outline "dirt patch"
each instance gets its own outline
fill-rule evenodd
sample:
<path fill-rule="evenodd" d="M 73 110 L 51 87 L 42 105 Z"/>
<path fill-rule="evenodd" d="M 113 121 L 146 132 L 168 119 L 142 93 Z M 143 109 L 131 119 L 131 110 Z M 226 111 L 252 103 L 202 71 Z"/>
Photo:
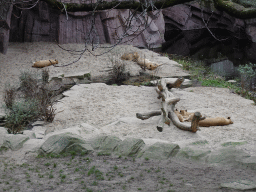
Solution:
<path fill-rule="evenodd" d="M 0 188 L 4 191 L 153 191 L 189 191 L 193 192 L 204 191 L 230 191 L 219 187 L 221 183 L 244 179 L 251 180 L 256 180 L 256 176 L 254 171 L 227 168 L 213 167 L 202 164 L 199 164 L 177 159 L 173 159 L 162 161 L 147 159 L 134 159 L 132 158 L 88 155 L 82 156 L 55 158 L 44 158 L 30 159 L 27 163 L 20 165 L 15 165 L 7 161 L 2 160 L 0 164 L 2 174 L 0 178 Z"/>

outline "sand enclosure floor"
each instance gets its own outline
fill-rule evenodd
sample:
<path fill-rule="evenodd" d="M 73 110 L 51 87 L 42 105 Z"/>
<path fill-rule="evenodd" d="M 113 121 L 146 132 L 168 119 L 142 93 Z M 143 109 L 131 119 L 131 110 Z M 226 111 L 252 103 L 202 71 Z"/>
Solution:
<path fill-rule="evenodd" d="M 252 101 L 243 98 L 235 94 L 231 93 L 228 89 L 220 88 L 210 88 L 194 87 L 183 89 L 173 89 L 173 94 L 181 99 L 176 106 L 179 109 L 186 109 L 190 111 L 198 111 L 209 117 L 231 117 L 234 123 L 227 126 L 203 127 L 196 134 L 178 129 L 173 125 L 165 126 L 163 132 L 158 132 L 156 128 L 159 117 L 153 117 L 147 120 L 141 120 L 136 118 L 136 112 L 148 112 L 160 109 L 160 100 L 157 99 L 157 94 L 154 87 L 118 86 L 111 86 L 101 83 L 92 83 L 94 84 L 77 85 L 73 87 L 68 91 L 64 93 L 65 97 L 56 106 L 57 110 L 57 114 L 54 121 L 50 126 L 55 127 L 55 130 L 77 126 L 83 127 L 83 123 L 89 124 L 96 128 L 97 132 L 89 131 L 82 136 L 89 137 L 91 133 L 103 133 L 115 135 L 121 138 L 132 137 L 139 138 L 143 138 L 146 143 L 150 143 L 158 141 L 176 143 L 183 147 L 193 142 L 198 141 L 207 140 L 210 144 L 200 147 L 214 151 L 221 147 L 221 144 L 231 141 L 247 141 L 247 144 L 237 147 L 248 152 L 252 155 L 256 155 L 255 146 L 255 141 L 256 131 L 255 127 L 256 121 L 254 118 L 256 108 Z"/>
<path fill-rule="evenodd" d="M 230 116 L 235 123 L 231 125 L 220 127 L 203 128 L 195 134 L 180 130 L 173 125 L 165 127 L 163 133 L 157 132 L 156 127 L 159 117 L 155 117 L 143 121 L 136 118 L 136 112 L 146 112 L 160 109 L 160 102 L 153 87 L 117 86 L 110 86 L 100 83 L 93 84 L 77 85 L 71 88 L 71 90 L 64 93 L 66 97 L 56 104 L 57 114 L 53 123 L 46 126 L 45 128 L 53 127 L 57 130 L 74 126 L 81 126 L 84 122 L 91 125 L 98 130 L 84 134 L 85 137 L 91 137 L 91 134 L 102 133 L 113 134 L 122 138 L 129 137 L 144 138 L 146 142 L 160 141 L 177 143 L 182 146 L 194 141 L 201 140 L 207 140 L 210 144 L 206 146 L 214 151 L 224 142 L 233 141 L 247 141 L 247 144 L 238 147 L 248 152 L 252 155 L 256 155 L 255 143 L 256 133 L 255 125 L 256 123 L 255 116 L 256 108 L 252 101 L 243 98 L 235 94 L 230 93 L 229 89 L 197 87 L 173 90 L 174 95 L 181 99 L 176 106 L 179 109 L 186 109 L 190 111 L 198 111 L 209 117 L 221 116 L 226 117 Z M 67 64 L 77 58 L 77 55 L 70 54 L 58 48 L 57 44 L 40 42 L 41 43 L 11 43 L 7 55 L 0 55 L 0 78 L 2 85 L 0 88 L 0 94 L 2 96 L 4 85 L 9 82 L 17 85 L 19 75 L 21 70 L 28 70 L 35 74 L 40 72 L 41 69 L 32 68 L 32 62 L 42 59 L 58 59 L 61 65 Z M 157 61 L 161 57 L 157 54 L 147 50 L 140 50 L 131 46 L 120 46 L 111 53 L 96 57 L 91 56 L 88 52 L 76 64 L 61 68 L 50 66 L 49 69 L 51 76 L 64 73 L 70 73 L 90 71 L 93 77 L 98 77 L 106 75 L 105 69 L 111 65 L 111 59 L 125 52 L 138 51 L 138 50 L 148 58 Z M 83 44 L 69 44 L 62 47 L 79 50 L 83 48 Z M 137 64 L 132 64 L 128 67 L 138 67 Z M 0 104 L 2 105 L 3 101 L 1 96 Z"/>

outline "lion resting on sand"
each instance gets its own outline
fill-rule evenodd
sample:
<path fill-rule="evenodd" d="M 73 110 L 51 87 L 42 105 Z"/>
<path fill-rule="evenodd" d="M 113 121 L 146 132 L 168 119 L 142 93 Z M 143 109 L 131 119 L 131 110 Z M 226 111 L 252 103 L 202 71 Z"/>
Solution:
<path fill-rule="evenodd" d="M 203 127 L 216 126 L 221 126 L 226 125 L 233 124 L 233 122 L 230 117 L 226 118 L 222 117 L 217 117 L 213 118 L 207 118 L 203 120 L 199 121 L 199 126 Z"/>
<path fill-rule="evenodd" d="M 58 64 L 58 60 L 54 59 L 56 60 L 42 60 L 34 62 L 32 67 L 38 68 L 42 68 L 48 66 L 56 64 Z"/>
<path fill-rule="evenodd" d="M 230 117 L 226 118 L 222 117 L 216 117 L 214 118 L 205 118 L 204 120 L 200 120 L 199 122 L 199 126 L 201 127 L 218 126 L 222 126 L 226 125 L 233 124 L 233 122 Z M 191 122 L 194 116 L 194 113 L 187 112 L 187 110 L 182 110 L 178 111 L 177 109 L 174 111 L 178 118 L 179 118 L 180 122 L 185 122 L 183 121 Z"/>
<path fill-rule="evenodd" d="M 133 61 L 138 63 L 142 68 L 145 67 L 150 70 L 152 70 L 156 69 L 159 65 L 150 61 L 147 59 L 141 59 L 138 53 L 136 52 L 132 52 L 134 53 L 124 53 L 121 57 L 122 60 L 128 60 Z"/>

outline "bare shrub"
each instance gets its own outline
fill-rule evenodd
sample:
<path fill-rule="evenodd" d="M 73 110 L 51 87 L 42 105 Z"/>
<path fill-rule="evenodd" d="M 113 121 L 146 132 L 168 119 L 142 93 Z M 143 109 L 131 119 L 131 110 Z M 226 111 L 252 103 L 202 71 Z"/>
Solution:
<path fill-rule="evenodd" d="M 44 85 L 48 83 L 49 77 L 49 69 L 43 69 L 42 72 L 42 81 Z"/>
<path fill-rule="evenodd" d="M 34 98 L 36 95 L 38 91 L 38 81 L 36 77 L 29 72 L 25 71 L 27 72 L 22 72 L 19 78 L 20 82 L 20 89 L 24 95 L 25 98 L 27 99 Z"/>
<path fill-rule="evenodd" d="M 5 105 L 8 109 L 12 108 L 15 98 L 15 93 L 16 89 L 13 87 L 7 86 L 9 87 L 5 87 L 4 92 L 4 101 Z"/>
<path fill-rule="evenodd" d="M 20 80 L 20 87 L 19 89 L 22 93 L 18 101 L 15 101 L 15 89 L 8 89 L 5 93 L 6 97 L 5 101 L 7 110 L 7 116 L 5 125 L 8 129 L 8 132 L 14 134 L 18 133 L 24 129 L 28 124 L 37 119 L 41 119 L 45 121 L 52 122 L 55 116 L 55 109 L 53 108 L 52 93 L 46 88 L 46 84 L 49 78 L 49 70 L 42 70 L 42 84 L 35 76 L 28 72 L 22 72 L 19 78 Z"/>
<path fill-rule="evenodd" d="M 113 58 L 110 60 L 112 64 L 112 66 L 108 68 L 111 68 L 105 71 L 108 71 L 109 78 L 108 79 L 108 83 L 111 84 L 115 84 L 113 83 L 120 84 L 127 79 L 129 75 L 128 74 L 126 71 L 126 67 L 125 63 L 124 63 L 121 61 L 119 61 Z"/>

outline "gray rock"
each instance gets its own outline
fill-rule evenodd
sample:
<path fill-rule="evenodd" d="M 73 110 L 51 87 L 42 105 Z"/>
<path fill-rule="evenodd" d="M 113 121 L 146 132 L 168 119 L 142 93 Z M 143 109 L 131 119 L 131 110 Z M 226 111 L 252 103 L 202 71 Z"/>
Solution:
<path fill-rule="evenodd" d="M 131 138 L 127 138 L 118 145 L 116 149 L 116 155 L 129 156 L 133 157 L 137 156 L 137 155 L 142 149 L 145 145 L 144 141 L 141 139 Z"/>
<path fill-rule="evenodd" d="M 69 133 L 64 133 L 60 134 L 51 136 L 44 142 L 40 148 L 39 153 L 47 154 L 51 153 L 58 154 L 65 151 L 65 149 L 72 145 L 76 143 L 81 144 L 85 144 L 85 142 L 82 137 L 80 137 L 77 135 Z"/>
<path fill-rule="evenodd" d="M 93 147 L 92 149 L 91 145 L 87 144 L 75 143 L 65 149 L 65 152 L 69 153 L 69 152 L 73 151 L 79 154 L 83 153 L 84 154 L 88 154 L 93 152 Z"/>
<path fill-rule="evenodd" d="M 45 125 L 45 121 L 37 121 L 32 124 L 33 128 L 35 126 L 44 126 Z"/>
<path fill-rule="evenodd" d="M 2 127 L 0 127 L 0 135 L 8 134 L 8 132 L 6 128 Z"/>
<path fill-rule="evenodd" d="M 233 83 L 237 83 L 237 81 L 235 80 L 229 80 L 226 82 Z"/>
<path fill-rule="evenodd" d="M 256 170 L 256 157 L 254 156 L 250 157 L 247 157 L 249 158 L 242 159 L 238 161 L 241 167 L 251 169 Z"/>
<path fill-rule="evenodd" d="M 24 130 L 23 133 L 23 135 L 25 135 L 29 137 L 31 139 L 35 139 L 36 137 L 36 135 L 34 131 L 28 130 Z"/>
<path fill-rule="evenodd" d="M 205 145 L 210 143 L 206 140 L 200 140 L 198 141 L 192 142 L 191 145 Z"/>
<path fill-rule="evenodd" d="M 200 160 L 204 160 L 205 157 L 210 153 L 211 153 L 211 151 L 206 149 L 200 149 L 200 150 L 189 147 L 187 147 L 180 149 L 180 150 L 177 155 L 177 157 L 181 157 L 184 158 L 198 161 Z"/>
<path fill-rule="evenodd" d="M 1 127 L 0 128 L 0 152 L 2 148 L 7 148 L 4 146 L 5 136 L 5 135 L 9 134 L 8 133 L 6 129 L 7 128 Z"/>
<path fill-rule="evenodd" d="M 5 113 L 0 112 L 0 121 L 6 120 L 5 119 Z"/>
<path fill-rule="evenodd" d="M 90 80 L 91 75 L 90 72 L 86 71 L 87 72 L 75 72 L 77 73 L 64 74 L 64 77 L 67 78 L 72 78 L 83 79 L 87 78 L 86 79 Z"/>
<path fill-rule="evenodd" d="M 179 145 L 175 144 L 163 143 L 158 142 L 154 144 L 148 147 L 147 147 L 140 152 L 139 153 L 137 157 L 139 158 L 141 157 L 145 158 L 154 159 L 164 160 L 169 158 L 170 157 L 174 157 L 178 152 L 180 148 Z"/>
<path fill-rule="evenodd" d="M 93 81 L 86 79 L 88 78 L 82 79 L 75 78 L 73 79 L 76 85 L 77 84 L 89 84 Z"/>
<path fill-rule="evenodd" d="M 234 165 L 236 166 L 242 164 L 239 162 L 243 159 L 247 159 L 246 158 L 250 157 L 250 155 L 243 151 L 235 148 L 233 147 L 227 147 L 211 153 L 209 156 L 209 158 L 207 160 L 208 163 L 215 164 L 225 164 Z"/>
<path fill-rule="evenodd" d="M 239 190 L 255 190 L 256 188 L 256 183 L 248 180 L 238 180 L 240 181 L 236 181 L 227 183 L 221 183 L 221 187 L 224 188 Z"/>
<path fill-rule="evenodd" d="M 220 145 L 224 147 L 232 146 L 243 145 L 247 143 L 247 141 L 231 141 L 223 143 Z"/>
<path fill-rule="evenodd" d="M 9 148 L 14 151 L 18 150 L 22 148 L 24 143 L 28 140 L 29 140 L 29 137 L 25 135 L 20 134 L 12 135 L 14 134 L 9 134 L 5 136 L 5 140 L 3 145 L 7 148 Z"/>
<path fill-rule="evenodd" d="M 106 136 L 102 135 L 104 136 L 99 136 L 91 140 L 90 143 L 93 148 L 93 149 L 98 150 L 101 152 L 108 152 L 112 153 L 115 149 L 121 142 L 122 140 L 115 136 Z"/>

